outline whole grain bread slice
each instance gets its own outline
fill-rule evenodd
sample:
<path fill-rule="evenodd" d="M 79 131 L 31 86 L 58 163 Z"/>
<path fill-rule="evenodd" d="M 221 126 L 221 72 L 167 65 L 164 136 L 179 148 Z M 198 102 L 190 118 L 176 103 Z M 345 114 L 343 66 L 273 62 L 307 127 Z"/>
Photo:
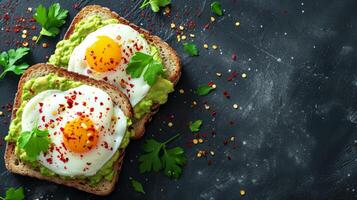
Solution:
<path fill-rule="evenodd" d="M 120 149 L 120 156 L 114 165 L 114 177 L 112 181 L 102 180 L 99 184 L 94 187 L 90 186 L 85 180 L 65 180 L 58 177 L 53 177 L 43 176 L 40 172 L 24 162 L 22 162 L 15 154 L 15 142 L 8 142 L 6 146 L 5 154 L 4 156 L 6 168 L 11 172 L 40 179 L 45 180 L 75 188 L 86 192 L 98 195 L 107 195 L 113 191 L 117 182 L 123 161 L 125 151 Z M 22 90 L 25 83 L 30 79 L 44 76 L 50 73 L 53 73 L 61 77 L 65 77 L 70 80 L 77 81 L 99 88 L 108 93 L 108 94 L 112 99 L 115 104 L 119 106 L 124 113 L 129 118 L 133 117 L 132 108 L 129 101 L 126 96 L 115 87 L 105 82 L 92 79 L 75 73 L 69 72 L 61 68 L 48 64 L 36 64 L 25 71 L 20 80 L 18 86 L 18 90 L 14 102 L 12 114 L 12 119 L 16 118 L 16 113 L 21 104 Z"/>
<path fill-rule="evenodd" d="M 131 26 L 135 30 L 144 35 L 149 44 L 156 46 L 162 59 L 166 72 L 166 76 L 170 81 L 176 85 L 181 75 L 181 62 L 179 57 L 175 50 L 159 37 L 151 34 L 150 32 L 130 22 L 108 8 L 97 5 L 90 5 L 85 7 L 75 16 L 66 33 L 63 39 L 68 39 L 72 35 L 76 25 L 78 23 L 83 19 L 94 14 L 102 16 L 105 19 L 109 19 L 116 18 L 120 23 Z M 150 121 L 152 117 L 157 111 L 160 105 L 153 105 L 150 113 L 148 113 L 139 120 L 134 121 L 133 125 L 135 132 L 135 136 L 133 136 L 133 139 L 138 139 L 142 137 L 145 131 L 145 125 Z"/>

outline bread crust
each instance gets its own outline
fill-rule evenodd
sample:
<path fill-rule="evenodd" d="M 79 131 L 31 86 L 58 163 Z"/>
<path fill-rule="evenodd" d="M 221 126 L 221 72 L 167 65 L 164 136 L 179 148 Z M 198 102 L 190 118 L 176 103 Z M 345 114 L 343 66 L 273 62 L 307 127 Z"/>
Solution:
<path fill-rule="evenodd" d="M 163 64 L 166 70 L 167 79 L 176 85 L 181 75 L 181 62 L 179 57 L 176 51 L 167 44 L 167 43 L 157 36 L 153 35 L 148 31 L 130 22 L 116 13 L 112 11 L 108 8 L 97 5 L 90 5 L 83 8 L 74 18 L 65 34 L 64 39 L 68 39 L 73 33 L 75 29 L 76 24 L 80 22 L 83 19 L 91 15 L 97 14 L 102 16 L 103 18 L 108 19 L 115 18 L 121 23 L 129 26 L 145 36 L 145 37 L 150 44 L 154 45 L 158 48 L 161 58 L 163 58 Z M 140 139 L 144 134 L 145 130 L 145 126 L 151 119 L 153 115 L 157 112 L 160 105 L 153 105 L 152 112 L 146 114 L 139 120 L 135 121 L 133 126 L 135 131 L 135 136 L 132 137 L 132 139 Z"/>
<path fill-rule="evenodd" d="M 38 171 L 34 169 L 29 165 L 19 160 L 15 153 L 15 148 L 16 144 L 13 142 L 8 142 L 6 146 L 5 154 L 4 156 L 6 168 L 11 172 L 40 179 L 45 180 L 75 188 L 86 192 L 102 196 L 107 195 L 113 191 L 117 182 L 123 161 L 124 155 L 125 154 L 124 150 L 120 150 L 120 156 L 114 165 L 114 177 L 112 181 L 103 180 L 96 187 L 91 187 L 86 181 L 80 180 L 65 180 L 58 177 L 52 177 L 44 176 Z M 125 115 L 130 119 L 133 115 L 132 108 L 128 99 L 119 89 L 103 81 L 95 80 L 85 76 L 77 74 L 49 64 L 36 64 L 26 70 L 19 81 L 18 88 L 14 102 L 12 114 L 12 120 L 16 117 L 16 113 L 21 104 L 22 89 L 27 80 L 34 78 L 44 76 L 50 73 L 53 73 L 61 77 L 65 77 L 74 81 L 79 81 L 85 84 L 97 87 L 107 92 L 111 97 L 115 104 L 119 105 Z"/>

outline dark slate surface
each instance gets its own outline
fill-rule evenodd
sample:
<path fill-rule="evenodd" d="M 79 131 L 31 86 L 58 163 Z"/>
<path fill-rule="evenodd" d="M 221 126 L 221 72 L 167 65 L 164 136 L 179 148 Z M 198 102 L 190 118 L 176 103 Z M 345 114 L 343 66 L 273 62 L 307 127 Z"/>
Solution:
<path fill-rule="evenodd" d="M 182 177 L 176 182 L 158 173 L 139 175 L 137 159 L 143 140 L 131 142 L 117 188 L 107 199 L 232 199 L 350 199 L 356 197 L 357 137 L 357 67 L 356 51 L 357 29 L 356 0 L 279 1 L 241 0 L 221 0 L 226 15 L 217 18 L 207 31 L 202 29 L 210 20 L 210 0 L 173 0 L 172 17 L 152 13 L 149 9 L 140 12 L 138 1 L 123 0 L 119 1 L 102 0 L 98 1 L 61 1 L 62 6 L 70 10 L 70 20 L 78 12 L 73 5 L 78 2 L 80 8 L 88 4 L 98 4 L 108 6 L 135 23 L 151 29 L 153 33 L 162 37 L 176 49 L 183 58 L 183 74 L 175 92 L 149 125 L 145 138 L 153 137 L 164 139 L 181 132 L 182 137 L 174 143 L 184 146 L 189 160 Z M 24 186 L 28 199 L 95 199 L 99 198 L 76 190 L 37 180 L 8 173 L 1 159 L 0 189 L 2 195 L 9 186 Z M 0 31 L 1 51 L 13 47 L 17 40 L 21 41 L 21 34 L 6 32 L 6 27 L 12 28 L 18 16 L 29 16 L 25 9 L 35 7 L 39 2 L 30 0 L 22 1 L 6 1 L 1 2 L 0 10 L 2 26 L 5 30 Z M 169 28 L 170 23 L 183 24 L 195 20 L 196 28 L 185 32 L 196 34 L 194 41 L 200 49 L 201 55 L 196 58 L 190 58 L 183 54 L 182 45 L 177 43 L 175 32 Z M 18 77 L 9 74 L 0 84 L 0 106 L 12 101 L 16 91 Z M 206 143 L 192 147 L 186 144 L 193 138 L 187 127 L 188 121 L 202 118 L 204 122 L 201 133 L 207 133 Z M 39 47 L 33 48 L 28 63 L 46 62 L 45 56 L 53 52 L 55 43 L 63 36 L 64 28 L 61 35 L 53 39 L 43 39 L 51 45 L 46 49 Z M 205 97 L 196 97 L 191 89 L 214 80 L 218 90 Z M 134 192 L 130 184 L 130 176 L 142 182 L 147 193 L 143 195 Z M 197 150 L 211 150 L 216 152 L 215 157 L 194 158 Z M 206 50 L 202 47 L 204 43 L 219 45 L 219 50 Z M 7 134 L 8 124 L 1 123 L 0 130 L 2 138 Z M 235 70 L 239 76 L 229 82 L 227 78 Z M 224 145 L 224 140 L 235 135 L 235 141 Z M 10 12 L 10 22 L 3 22 L 5 12 Z M 9 122 L 9 112 L 4 113 L 8 116 L 0 118 L 1 122 Z M 227 90 L 232 98 L 226 99 L 222 93 Z M 240 188 L 247 192 L 244 197 L 239 196 Z M 237 111 L 232 108 L 234 102 L 241 106 Z M 203 109 L 205 101 L 210 106 L 210 110 Z M 232 54 L 237 54 L 237 62 L 231 59 Z M 173 121 L 173 129 L 167 126 L 168 121 Z M 238 28 L 233 25 L 238 20 L 242 24 Z M 241 79 L 241 73 L 247 73 L 247 79 Z M 177 91 L 181 88 L 185 90 L 184 96 Z M 217 132 L 215 137 L 211 136 L 212 128 Z M 5 148 L 4 142 L 0 149 L 2 155 Z M 222 78 L 217 78 L 216 72 L 222 73 Z M 215 118 L 210 115 L 214 111 L 218 112 Z M 191 108 L 194 99 L 198 105 Z M 55 1 L 42 1 L 47 5 Z M 39 30 L 30 32 L 32 37 Z M 208 165 L 210 159 L 213 165 Z"/>

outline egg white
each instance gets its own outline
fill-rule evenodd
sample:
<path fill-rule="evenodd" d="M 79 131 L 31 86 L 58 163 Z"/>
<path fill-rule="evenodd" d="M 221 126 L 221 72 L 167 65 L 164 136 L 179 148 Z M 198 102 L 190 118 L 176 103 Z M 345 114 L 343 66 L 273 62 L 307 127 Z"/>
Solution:
<path fill-rule="evenodd" d="M 125 69 L 127 68 L 128 64 L 123 58 L 120 63 L 114 71 L 100 73 L 92 71 L 85 61 L 85 54 L 87 49 L 93 45 L 98 40 L 98 36 L 106 36 L 112 39 L 120 45 L 122 46 L 122 57 L 129 61 L 138 50 L 132 45 L 137 44 L 143 47 L 140 52 L 147 54 L 151 53 L 150 45 L 147 42 L 138 32 L 129 26 L 122 24 L 109 24 L 89 34 L 74 50 L 70 57 L 68 66 L 68 70 L 101 80 L 105 80 L 117 86 L 123 92 L 127 95 L 132 105 L 134 106 L 144 98 L 148 92 L 150 88 L 142 76 L 138 78 L 131 78 L 129 74 L 126 73 Z M 132 87 L 122 88 L 119 83 L 122 79 L 134 86 Z"/>
<path fill-rule="evenodd" d="M 118 149 L 125 133 L 127 125 L 127 120 L 123 112 L 118 106 L 114 104 L 109 95 L 101 89 L 87 85 L 83 85 L 63 92 L 59 90 L 48 90 L 40 93 L 31 99 L 24 108 L 22 116 L 22 131 L 31 131 L 36 125 L 41 130 L 46 129 L 44 124 L 51 120 L 55 120 L 55 126 L 46 128 L 49 132 L 50 138 L 55 148 L 59 148 L 59 152 L 55 150 L 40 154 L 37 159 L 42 165 L 59 175 L 66 176 L 90 176 L 95 175 L 100 168 L 111 158 Z M 72 152 L 63 147 L 63 135 L 60 128 L 65 126 L 66 123 L 78 117 L 77 112 L 82 112 L 89 115 L 99 133 L 98 145 L 89 151 L 81 154 Z M 72 108 L 66 108 L 64 111 L 54 115 L 54 111 L 58 110 L 60 104 L 68 105 L 65 98 L 75 91 L 82 94 L 77 96 L 74 102 L 78 102 L 78 106 L 74 104 Z M 68 160 L 66 163 L 57 156 L 64 155 Z M 102 145 L 105 142 L 107 142 L 109 149 Z M 52 158 L 51 163 L 47 162 L 49 158 Z M 64 118 L 58 122 L 58 117 Z M 110 120 L 115 116 L 115 120 Z M 81 104 L 85 101 L 86 105 Z M 90 111 L 91 107 L 95 109 Z M 43 122 L 43 115 L 45 120 Z"/>

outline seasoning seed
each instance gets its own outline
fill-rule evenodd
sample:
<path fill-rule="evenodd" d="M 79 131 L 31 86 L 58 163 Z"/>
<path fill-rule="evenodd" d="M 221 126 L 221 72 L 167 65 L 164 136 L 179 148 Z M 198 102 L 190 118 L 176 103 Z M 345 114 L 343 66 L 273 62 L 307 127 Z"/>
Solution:
<path fill-rule="evenodd" d="M 233 108 L 236 109 L 238 109 L 238 105 L 237 104 L 233 104 Z"/>
<path fill-rule="evenodd" d="M 215 51 L 218 47 L 217 45 L 212 45 L 212 47 Z"/>
<path fill-rule="evenodd" d="M 208 49 L 208 44 L 204 44 L 203 47 L 206 49 Z"/>
<path fill-rule="evenodd" d="M 235 26 L 238 26 L 236 27 L 240 26 L 240 22 L 238 20 L 235 24 Z"/>
<path fill-rule="evenodd" d="M 193 144 L 198 144 L 198 140 L 197 139 L 193 139 L 192 143 L 193 141 Z"/>
<path fill-rule="evenodd" d="M 215 152 L 214 151 L 210 151 L 210 155 L 213 156 L 215 155 Z"/>
<path fill-rule="evenodd" d="M 217 76 L 220 77 L 223 75 L 220 73 L 216 73 Z"/>
<path fill-rule="evenodd" d="M 173 125 L 172 121 L 171 123 L 170 121 L 168 124 L 168 127 L 172 127 Z"/>
<path fill-rule="evenodd" d="M 197 155 L 198 158 L 202 157 L 202 153 L 200 152 L 198 152 Z"/>
<path fill-rule="evenodd" d="M 240 195 L 243 196 L 246 194 L 245 190 L 240 190 Z"/>
<path fill-rule="evenodd" d="M 25 48 L 26 47 L 30 44 L 27 42 L 22 42 L 22 44 Z"/>
<path fill-rule="evenodd" d="M 191 39 L 192 38 L 195 38 L 195 35 L 194 34 L 190 34 Z"/>
<path fill-rule="evenodd" d="M 23 34 L 27 34 L 27 30 L 23 30 L 22 32 Z"/>
<path fill-rule="evenodd" d="M 235 139 L 235 137 L 233 136 L 229 139 L 233 142 Z"/>
<path fill-rule="evenodd" d="M 32 41 L 35 41 L 39 38 L 37 36 L 33 36 L 32 39 Z"/>
<path fill-rule="evenodd" d="M 48 47 L 48 43 L 43 43 L 42 46 L 43 48 L 47 48 Z"/>
<path fill-rule="evenodd" d="M 170 24 L 171 29 L 175 29 L 176 27 L 177 26 L 173 23 Z"/>
<path fill-rule="evenodd" d="M 29 7 L 26 9 L 30 12 L 32 12 L 33 9 L 30 7 Z"/>
<path fill-rule="evenodd" d="M 215 18 L 214 17 L 210 17 L 211 22 L 214 22 L 215 20 Z"/>
<path fill-rule="evenodd" d="M 247 74 L 245 73 L 244 72 L 241 76 L 243 77 L 241 78 L 247 78 Z"/>
<path fill-rule="evenodd" d="M 3 112 L 1 110 L 0 112 L 0 116 L 3 116 Z"/>
<path fill-rule="evenodd" d="M 181 24 L 179 27 L 179 30 L 183 31 L 184 29 L 184 28 Z"/>
<path fill-rule="evenodd" d="M 216 84 L 213 84 L 211 87 L 215 89 L 217 88 Z"/>
<path fill-rule="evenodd" d="M 198 102 L 194 101 L 192 102 L 195 107 L 197 104 L 197 103 Z"/>
<path fill-rule="evenodd" d="M 179 92 L 180 94 L 184 94 L 184 89 L 180 89 Z"/>
<path fill-rule="evenodd" d="M 203 139 L 200 138 L 198 141 L 199 143 L 203 143 Z"/>
<path fill-rule="evenodd" d="M 186 40 L 187 37 L 184 35 L 182 36 L 181 37 L 182 40 Z"/>
<path fill-rule="evenodd" d="M 27 34 L 21 34 L 23 35 L 20 37 L 25 38 L 27 37 Z"/>
<path fill-rule="evenodd" d="M 204 106 L 206 110 L 209 110 L 210 108 L 210 106 L 206 104 Z"/>

